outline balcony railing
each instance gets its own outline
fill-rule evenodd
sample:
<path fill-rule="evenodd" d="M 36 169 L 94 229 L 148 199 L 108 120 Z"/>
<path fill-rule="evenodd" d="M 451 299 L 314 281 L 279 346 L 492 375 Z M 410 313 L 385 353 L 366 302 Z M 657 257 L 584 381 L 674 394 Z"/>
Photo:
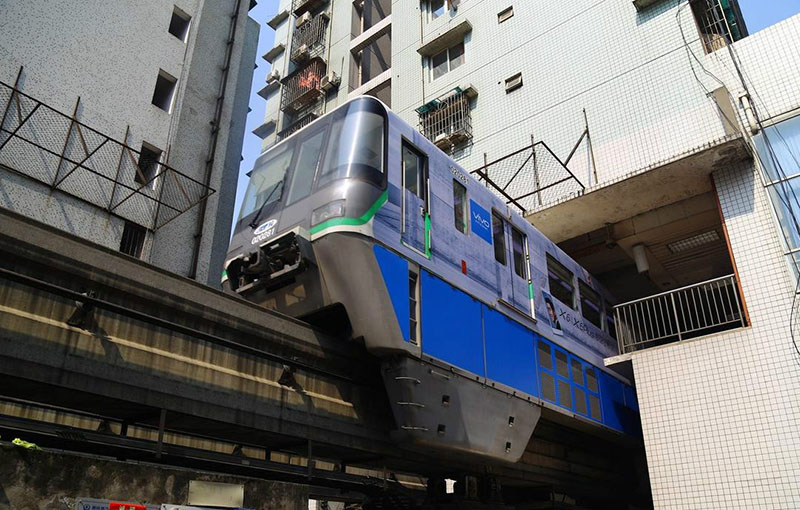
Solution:
<path fill-rule="evenodd" d="M 52 191 L 58 190 L 110 213 L 152 230 L 156 230 L 211 195 L 214 190 L 200 182 L 156 160 L 150 160 L 139 152 L 97 130 L 21 91 L 15 86 L 0 82 L 0 167 L 44 184 Z"/>
<path fill-rule="evenodd" d="M 283 80 L 283 88 L 281 102 L 281 109 L 286 112 L 291 114 L 295 114 L 316 103 L 323 94 L 321 87 L 321 80 L 325 73 L 326 69 L 325 62 L 319 58 L 315 58 L 304 67 L 295 71 Z"/>
<path fill-rule="evenodd" d="M 441 149 L 446 151 L 452 148 L 469 142 L 472 138 L 470 99 L 467 93 L 457 88 L 438 98 L 424 105 L 416 110 L 419 115 L 419 131 Z"/>
<path fill-rule="evenodd" d="M 746 326 L 738 289 L 734 275 L 729 275 L 615 306 L 615 319 L 620 353 L 626 353 Z"/>
<path fill-rule="evenodd" d="M 323 13 L 314 17 L 309 21 L 296 29 L 293 35 L 291 54 L 291 59 L 295 62 L 299 63 L 314 57 L 321 55 L 325 47 L 326 34 L 329 18 L 327 14 Z"/>

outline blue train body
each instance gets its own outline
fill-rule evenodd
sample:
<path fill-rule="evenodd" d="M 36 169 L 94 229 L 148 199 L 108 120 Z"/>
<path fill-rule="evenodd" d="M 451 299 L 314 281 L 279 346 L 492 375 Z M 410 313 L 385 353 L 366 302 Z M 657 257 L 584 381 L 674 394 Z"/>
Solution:
<path fill-rule="evenodd" d="M 242 214 L 226 265 L 226 287 L 266 305 L 302 317 L 335 304 L 343 304 L 356 335 L 363 337 L 368 348 L 384 360 L 384 379 L 398 426 L 397 437 L 410 445 L 518 460 L 544 408 L 629 435 L 639 435 L 638 408 L 633 387 L 625 378 L 603 366 L 603 358 L 617 354 L 612 323 L 606 309 L 611 297 L 583 268 L 422 135 L 373 98 L 357 98 L 336 110 L 326 126 L 323 117 L 281 144 L 294 143 L 301 155 L 290 159 L 280 184 L 291 179 L 307 142 L 324 139 L 327 149 L 319 148 L 313 194 L 293 205 L 279 199 L 262 217 L 248 223 L 254 213 Z M 365 152 L 376 162 L 382 154 L 382 184 L 375 177 L 367 189 L 362 178 L 341 180 L 340 184 L 321 186 L 317 181 L 326 171 L 332 146 L 347 137 L 334 129 L 362 130 L 367 121 L 356 120 L 366 112 L 383 117 L 385 124 L 357 137 L 346 147 L 354 154 Z M 330 204 L 339 204 L 327 220 L 317 212 L 331 209 Z M 357 146 L 366 139 L 372 140 L 369 150 Z M 277 146 L 264 154 L 288 150 Z M 569 293 L 572 303 L 559 301 Z M 291 248 L 282 240 L 292 238 Z M 555 281 L 564 288 L 550 288 Z"/>

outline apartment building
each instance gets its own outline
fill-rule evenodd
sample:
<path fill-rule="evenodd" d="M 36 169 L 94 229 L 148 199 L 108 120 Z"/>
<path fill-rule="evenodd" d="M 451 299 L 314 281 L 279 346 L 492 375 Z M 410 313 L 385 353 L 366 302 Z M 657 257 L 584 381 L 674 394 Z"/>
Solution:
<path fill-rule="evenodd" d="M 275 46 L 263 57 L 273 65 L 260 94 L 268 100 L 265 122 L 255 130 L 268 147 L 349 98 L 361 94 L 375 95 L 476 175 L 577 260 L 616 295 L 618 304 L 606 303 L 580 290 L 579 275 L 564 275 L 555 268 L 539 286 L 562 284 L 573 297 L 557 303 L 562 313 L 578 307 L 595 307 L 597 320 L 582 327 L 606 329 L 618 337 L 620 355 L 606 362 L 631 370 L 636 382 L 653 499 L 657 508 L 791 508 L 800 506 L 800 351 L 797 347 L 800 230 L 799 213 L 800 133 L 800 15 L 749 36 L 736 0 L 579 0 L 571 3 L 536 0 L 339 0 L 283 0 L 270 26 L 276 30 Z"/>
<path fill-rule="evenodd" d="M 216 287 L 230 235 L 231 219 L 259 27 L 248 15 L 251 1 L 149 0 L 134 2 L 75 1 L 51 2 L 37 0 L 22 2 L 3 2 L 0 7 L 0 205 L 74 234 Z"/>

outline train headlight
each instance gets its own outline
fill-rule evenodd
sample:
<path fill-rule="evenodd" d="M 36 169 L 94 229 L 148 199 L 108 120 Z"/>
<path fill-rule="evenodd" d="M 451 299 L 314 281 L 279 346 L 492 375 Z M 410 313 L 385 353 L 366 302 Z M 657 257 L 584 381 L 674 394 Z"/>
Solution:
<path fill-rule="evenodd" d="M 312 211 L 311 225 L 315 226 L 330 219 L 344 216 L 345 212 L 345 199 L 333 201 Z"/>

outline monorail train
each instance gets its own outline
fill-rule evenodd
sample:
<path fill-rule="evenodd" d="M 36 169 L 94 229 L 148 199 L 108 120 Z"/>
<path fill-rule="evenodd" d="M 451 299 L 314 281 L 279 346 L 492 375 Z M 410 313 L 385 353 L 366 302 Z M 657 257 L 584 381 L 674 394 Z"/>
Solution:
<path fill-rule="evenodd" d="M 436 448 L 443 452 L 470 453 L 513 462 L 520 458 L 545 407 L 596 426 L 632 435 L 639 434 L 638 406 L 630 381 L 603 366 L 603 358 L 617 353 L 608 293 L 579 265 L 417 131 L 373 97 L 356 97 L 266 151 L 259 157 L 252 172 L 223 273 L 223 288 L 267 307 L 303 319 L 343 308 L 354 338 L 362 338 L 368 350 L 382 359 L 382 373 L 397 427 L 396 438 L 411 448 Z"/>

